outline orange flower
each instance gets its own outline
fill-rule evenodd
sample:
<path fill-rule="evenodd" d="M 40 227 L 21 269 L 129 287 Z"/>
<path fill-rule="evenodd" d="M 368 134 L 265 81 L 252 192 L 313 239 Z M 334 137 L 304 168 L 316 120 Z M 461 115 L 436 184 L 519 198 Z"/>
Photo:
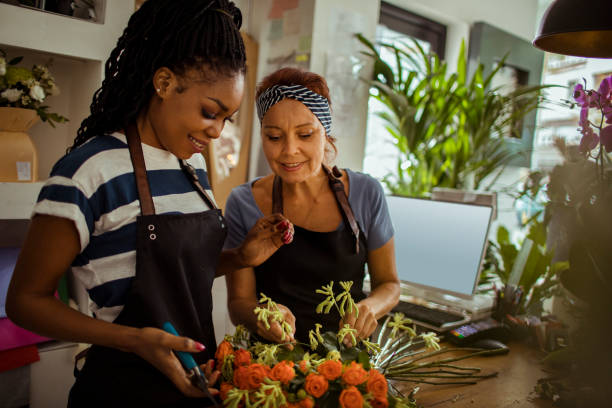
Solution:
<path fill-rule="evenodd" d="M 239 388 L 245 390 L 253 390 L 258 389 L 262 382 L 267 377 L 265 368 L 259 364 L 252 364 L 248 366 L 241 366 L 237 368 L 234 372 L 234 384 Z"/>
<path fill-rule="evenodd" d="M 306 397 L 299 402 L 299 408 L 313 408 L 314 406 L 314 400 L 310 397 Z"/>
<path fill-rule="evenodd" d="M 308 370 L 309 367 L 309 363 L 305 360 L 301 360 L 299 363 L 299 367 L 300 371 L 305 374 Z"/>
<path fill-rule="evenodd" d="M 346 367 L 342 376 L 343 379 L 346 384 L 355 386 L 361 384 L 367 380 L 368 376 L 367 372 L 363 368 L 362 364 L 357 363 L 353 361 L 350 365 Z"/>
<path fill-rule="evenodd" d="M 333 360 L 328 360 L 321 364 L 317 368 L 318 372 L 322 375 L 328 380 L 330 381 L 334 380 L 339 377 L 342 373 L 342 365 L 339 361 Z"/>
<path fill-rule="evenodd" d="M 244 365 L 248 365 L 251 364 L 251 355 L 249 351 L 242 349 L 238 349 L 234 351 L 234 366 L 236 367 Z"/>
<path fill-rule="evenodd" d="M 386 379 L 383 374 L 372 368 L 369 372 L 369 377 L 367 383 L 367 391 L 373 395 L 374 397 L 379 399 L 386 398 L 388 387 Z"/>
<path fill-rule="evenodd" d="M 369 401 L 372 408 L 387 408 L 388 406 L 388 401 L 386 396 L 382 398 L 374 398 L 370 400 Z"/>
<path fill-rule="evenodd" d="M 281 361 L 274 366 L 271 373 L 270 377 L 274 380 L 279 381 L 283 384 L 288 384 L 295 376 L 295 372 L 293 368 L 294 363 L 286 361 Z"/>
<path fill-rule="evenodd" d="M 327 380 L 321 375 L 316 374 L 312 373 L 307 376 L 305 381 L 304 388 L 307 392 L 316 398 L 321 397 L 327 390 L 329 385 Z"/>
<path fill-rule="evenodd" d="M 225 400 L 229 391 L 235 387 L 231 384 L 226 382 L 223 382 L 220 387 L 220 396 L 221 400 Z"/>
<path fill-rule="evenodd" d="M 339 398 L 340 406 L 343 408 L 363 408 L 363 397 L 360 391 L 354 386 L 350 386 L 342 391 Z"/>
<path fill-rule="evenodd" d="M 229 342 L 224 340 L 219 345 L 215 354 L 215 357 L 218 363 L 219 367 L 223 364 L 225 357 L 232 354 L 234 351 L 232 346 Z"/>

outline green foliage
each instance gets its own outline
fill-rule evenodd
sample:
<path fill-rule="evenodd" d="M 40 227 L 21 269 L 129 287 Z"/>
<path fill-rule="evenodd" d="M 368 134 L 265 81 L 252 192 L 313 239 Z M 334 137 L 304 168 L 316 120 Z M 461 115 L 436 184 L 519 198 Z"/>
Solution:
<path fill-rule="evenodd" d="M 543 300 L 552 297 L 558 287 L 560 274 L 564 270 L 568 268 L 568 262 L 552 262 L 553 252 L 546 248 L 546 225 L 533 217 L 525 240 L 517 246 L 511 241 L 509 231 L 503 226 L 498 226 L 496 242 L 489 241 L 490 261 L 489 270 L 485 273 L 497 275 L 504 286 L 507 284 L 521 248 L 530 240 L 533 244 L 530 250 L 519 281 L 518 286 L 522 287 L 524 295 L 519 306 L 519 314 L 542 315 Z"/>
<path fill-rule="evenodd" d="M 505 146 L 504 136 L 509 131 L 520 138 L 521 120 L 541 104 L 543 86 L 522 87 L 506 95 L 500 95 L 499 89 L 491 88 L 491 82 L 504 65 L 503 58 L 488 76 L 484 76 L 484 66 L 480 63 L 472 76 L 468 77 L 465 47 L 462 43 L 457 63 L 457 71 L 449 74 L 447 64 L 434 53 L 426 53 L 417 41 L 397 46 L 379 42 L 378 47 L 388 50 L 395 56 L 395 64 L 390 65 L 382 59 L 377 47 L 360 34 L 356 36 L 368 50 L 362 53 L 372 60 L 374 68 L 373 78 L 367 81 L 371 88 L 371 96 L 385 105 L 386 111 L 377 114 L 383 119 L 398 151 L 397 174 L 387 175 L 383 181 L 393 194 L 422 197 L 428 195 L 434 187 L 473 189 L 488 189 L 511 159 L 511 153 Z M 493 180 L 485 187 L 482 182 L 489 177 Z"/>

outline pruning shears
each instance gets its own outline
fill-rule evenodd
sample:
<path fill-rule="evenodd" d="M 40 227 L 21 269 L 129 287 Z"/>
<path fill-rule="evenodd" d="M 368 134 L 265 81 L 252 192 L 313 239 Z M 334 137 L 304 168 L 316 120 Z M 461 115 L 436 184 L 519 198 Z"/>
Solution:
<path fill-rule="evenodd" d="M 182 351 L 174 351 L 184 368 L 191 378 L 192 384 L 205 393 L 205 394 L 212 402 L 216 408 L 220 406 L 210 392 L 208 386 L 208 381 L 193 357 L 190 353 Z M 176 336 L 179 336 L 178 332 L 170 322 L 165 322 L 161 328 L 167 332 Z"/>

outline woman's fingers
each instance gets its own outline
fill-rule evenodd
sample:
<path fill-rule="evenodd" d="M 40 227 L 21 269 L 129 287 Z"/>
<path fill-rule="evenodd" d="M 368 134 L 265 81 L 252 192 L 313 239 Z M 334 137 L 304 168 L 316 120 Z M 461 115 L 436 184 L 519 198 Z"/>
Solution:
<path fill-rule="evenodd" d="M 164 331 L 156 328 L 147 327 L 139 330 L 138 343 L 134 348 L 134 352 L 157 368 L 161 372 L 172 381 L 173 384 L 185 395 L 191 397 L 206 397 L 204 393 L 192 384 L 190 378 L 173 351 L 183 351 L 194 353 L 204 350 L 204 345 L 186 337 L 175 336 Z"/>
<path fill-rule="evenodd" d="M 293 347 L 290 343 L 295 342 L 294 333 L 295 335 L 295 317 L 291 311 L 286 306 L 279 304 L 276 305 L 283 315 L 283 321 L 282 322 L 274 321 L 269 321 L 269 329 L 266 325 L 264 321 L 257 321 L 257 331 L 259 335 L 271 341 L 278 343 L 289 343 L 288 346 L 291 350 Z M 281 324 L 284 322 L 288 323 L 291 329 L 291 333 L 285 333 Z"/>
<path fill-rule="evenodd" d="M 359 302 L 357 306 L 359 313 L 347 313 L 341 321 L 340 324 L 340 328 L 343 328 L 345 324 L 347 324 L 356 331 L 355 336 L 357 340 L 368 338 L 374 331 L 376 329 L 377 323 L 375 315 L 372 309 L 367 304 Z M 347 335 L 342 342 L 348 347 L 353 346 L 351 337 Z"/>
<path fill-rule="evenodd" d="M 274 214 L 259 219 L 249 231 L 240 248 L 240 255 L 245 266 L 256 266 L 261 264 L 282 246 L 292 242 L 294 231 L 293 226 L 290 221 L 280 214 Z"/>

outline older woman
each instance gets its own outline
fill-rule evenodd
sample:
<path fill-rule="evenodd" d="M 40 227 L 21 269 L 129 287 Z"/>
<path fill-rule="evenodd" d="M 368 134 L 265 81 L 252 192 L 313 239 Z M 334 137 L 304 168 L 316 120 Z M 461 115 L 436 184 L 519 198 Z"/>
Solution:
<path fill-rule="evenodd" d="M 259 267 L 236 270 L 227 275 L 230 315 L 234 324 L 242 324 L 270 341 L 282 342 L 281 326 L 275 323 L 268 330 L 252 312 L 258 305 L 257 295 L 263 293 L 279 303 L 286 321 L 291 324 L 298 341 L 307 342 L 308 331 L 321 322 L 324 330 L 337 330 L 339 325 L 350 324 L 361 339 L 369 336 L 377 327 L 377 320 L 393 308 L 399 300 L 399 283 L 395 267 L 393 232 L 382 188 L 373 177 L 346 169 L 331 168 L 326 164 L 336 151 L 330 132 L 331 124 L 329 93 L 325 80 L 320 75 L 291 68 L 284 68 L 264 78 L 257 91 L 257 108 L 260 121 L 263 151 L 274 174 L 243 184 L 232 191 L 226 206 L 226 216 L 229 230 L 225 248 L 238 247 L 251 227 L 262 216 L 280 212 L 295 225 L 293 243 L 282 247 Z M 317 315 L 314 308 L 322 299 L 314 290 L 331 281 L 354 281 L 351 292 L 360 312 L 345 315 L 343 319 L 334 311 L 328 315 Z M 362 288 L 367 263 L 372 291 L 366 297 Z"/>

